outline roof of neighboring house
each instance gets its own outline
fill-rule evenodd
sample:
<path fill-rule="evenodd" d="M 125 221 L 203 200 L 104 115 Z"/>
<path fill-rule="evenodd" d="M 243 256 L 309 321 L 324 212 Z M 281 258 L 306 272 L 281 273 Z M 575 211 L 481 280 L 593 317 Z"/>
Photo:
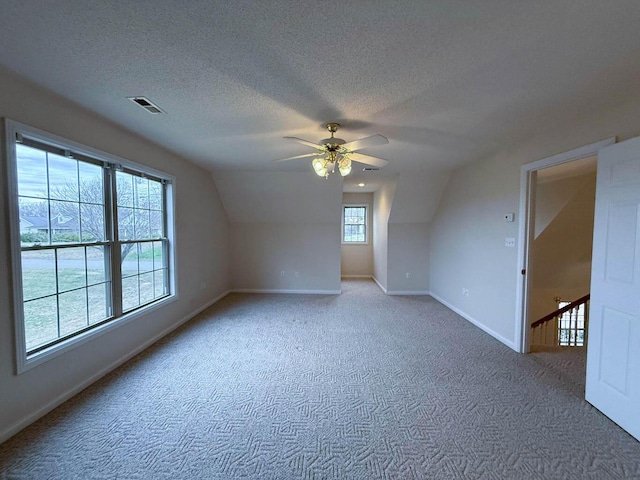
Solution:
<path fill-rule="evenodd" d="M 61 214 L 59 214 L 51 219 L 51 228 L 58 230 L 72 230 L 78 227 L 78 223 L 77 219 Z M 39 229 L 48 229 L 49 225 L 48 218 L 41 216 L 21 216 L 20 220 L 28 223 L 33 227 Z"/>

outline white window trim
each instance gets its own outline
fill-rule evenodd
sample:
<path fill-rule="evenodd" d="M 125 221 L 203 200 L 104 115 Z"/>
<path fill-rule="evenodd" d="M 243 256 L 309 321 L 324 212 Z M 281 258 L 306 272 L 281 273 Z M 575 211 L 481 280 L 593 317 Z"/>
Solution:
<path fill-rule="evenodd" d="M 5 119 L 5 138 L 7 166 L 7 187 L 9 211 L 13 304 L 10 312 L 14 321 L 15 367 L 16 374 L 24 373 L 32 368 L 141 317 L 178 299 L 175 222 L 175 177 L 159 170 L 93 148 L 9 119 Z M 52 346 L 29 356 L 26 354 L 25 330 L 22 306 L 23 300 L 21 266 L 21 252 L 19 227 L 18 187 L 17 164 L 15 142 L 18 134 L 46 144 L 64 149 L 70 149 L 97 160 L 120 165 L 168 180 L 166 205 L 167 211 L 167 237 L 169 241 L 169 282 L 170 294 L 166 297 Z"/>
<path fill-rule="evenodd" d="M 341 245 L 369 245 L 369 205 L 360 203 L 361 204 L 343 204 L 341 212 Z M 365 208 L 365 242 L 345 241 L 344 240 L 345 212 L 345 208 L 349 208 L 351 207 L 361 207 Z"/>

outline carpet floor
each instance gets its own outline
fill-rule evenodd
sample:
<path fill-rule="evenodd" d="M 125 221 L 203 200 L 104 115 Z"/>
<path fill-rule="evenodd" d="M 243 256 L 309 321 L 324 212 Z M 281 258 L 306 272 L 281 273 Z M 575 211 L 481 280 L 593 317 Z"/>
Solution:
<path fill-rule="evenodd" d="M 342 295 L 232 294 L 0 446 L 0 479 L 331 479 L 579 479 L 640 478 L 640 444 L 583 400 L 584 381 L 562 368 L 558 351 L 519 355 L 429 297 L 385 296 L 371 280 L 345 280 Z"/>

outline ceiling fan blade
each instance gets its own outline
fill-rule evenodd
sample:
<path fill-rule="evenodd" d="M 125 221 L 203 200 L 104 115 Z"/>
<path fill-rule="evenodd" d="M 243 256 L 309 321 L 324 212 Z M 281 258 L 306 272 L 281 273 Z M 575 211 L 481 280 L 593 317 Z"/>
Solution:
<path fill-rule="evenodd" d="M 322 155 L 322 153 L 320 152 L 315 152 L 313 153 L 303 154 L 295 156 L 282 159 L 274 160 L 275 163 L 280 162 L 287 161 L 304 158 L 309 157 Z"/>
<path fill-rule="evenodd" d="M 292 140 L 296 142 L 312 148 L 318 149 L 321 147 L 317 144 L 297 137 L 284 137 L 285 139 Z"/>
<path fill-rule="evenodd" d="M 344 144 L 341 146 L 347 149 L 353 151 L 365 148 L 388 144 L 389 142 L 387 138 L 381 135 L 373 135 L 368 137 L 367 137 Z"/>
<path fill-rule="evenodd" d="M 388 161 L 380 158 L 360 153 L 352 152 L 354 153 L 349 154 L 349 158 L 353 161 L 377 167 L 383 167 L 387 165 Z"/>

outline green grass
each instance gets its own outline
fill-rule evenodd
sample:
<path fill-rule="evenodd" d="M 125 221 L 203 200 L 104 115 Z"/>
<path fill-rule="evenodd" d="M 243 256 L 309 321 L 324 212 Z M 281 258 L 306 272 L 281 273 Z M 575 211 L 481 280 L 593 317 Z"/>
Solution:
<path fill-rule="evenodd" d="M 24 309 L 25 331 L 27 351 L 101 321 L 108 317 L 105 306 L 110 284 L 105 282 L 104 272 L 100 270 L 88 270 L 85 277 L 85 269 L 64 269 L 58 271 L 59 294 L 56 296 L 55 271 L 44 268 L 23 269 L 23 283 L 24 299 L 39 299 L 25 302 Z M 123 280 L 123 307 L 125 311 L 162 296 L 162 272 L 157 272 L 155 276 L 151 273 L 142 274 L 138 276 L 136 271 L 125 271 L 123 275 L 135 275 Z M 58 310 L 60 315 L 60 322 L 58 326 Z M 88 287 L 85 282 L 86 277 L 89 281 Z"/>

